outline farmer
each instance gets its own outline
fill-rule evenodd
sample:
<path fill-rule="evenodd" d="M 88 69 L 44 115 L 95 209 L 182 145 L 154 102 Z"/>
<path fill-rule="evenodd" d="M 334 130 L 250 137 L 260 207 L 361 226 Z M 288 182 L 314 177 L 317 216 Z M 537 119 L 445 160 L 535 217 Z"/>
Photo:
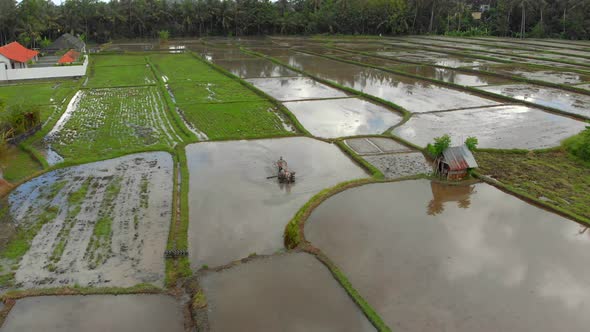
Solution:
<path fill-rule="evenodd" d="M 284 161 L 282 156 L 281 156 L 277 163 L 278 169 L 279 167 L 279 172 L 281 172 L 283 170 L 285 161 Z"/>

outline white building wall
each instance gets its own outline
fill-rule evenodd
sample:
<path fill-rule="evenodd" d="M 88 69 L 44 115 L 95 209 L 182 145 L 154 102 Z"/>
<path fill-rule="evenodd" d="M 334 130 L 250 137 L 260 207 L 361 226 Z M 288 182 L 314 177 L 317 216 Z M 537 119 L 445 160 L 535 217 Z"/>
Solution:
<path fill-rule="evenodd" d="M 4 56 L 0 54 L 0 66 L 1 68 L 10 69 L 11 67 L 11 61 L 7 58 Z"/>
<path fill-rule="evenodd" d="M 6 70 L 4 66 L 0 66 L 0 80 L 21 80 L 36 79 L 49 78 L 66 77 L 85 76 L 89 60 L 87 55 L 84 62 L 82 65 L 66 66 L 41 67 L 35 68 L 13 69 Z"/>

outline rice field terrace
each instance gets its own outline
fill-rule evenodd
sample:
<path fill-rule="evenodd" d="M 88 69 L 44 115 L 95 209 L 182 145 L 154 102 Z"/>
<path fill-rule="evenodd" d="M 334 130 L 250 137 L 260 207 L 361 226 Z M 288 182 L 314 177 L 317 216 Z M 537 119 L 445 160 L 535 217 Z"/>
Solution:
<path fill-rule="evenodd" d="M 65 159 L 74 159 L 86 157 L 95 154 L 104 157 L 148 149 L 153 150 L 167 150 L 182 140 L 175 130 L 170 116 L 167 112 L 164 100 L 156 87 L 134 87 L 132 88 L 112 88 L 81 90 L 75 95 L 61 118 L 44 139 L 45 143 Z"/>
<path fill-rule="evenodd" d="M 8 115 L 18 108 L 39 109 L 41 123 L 0 150 L 0 331 L 466 331 L 586 331 L 589 325 L 590 271 L 584 263 L 590 250 L 590 125 L 590 44 L 533 39 L 473 38 L 434 36 L 387 37 L 322 35 L 307 37 L 261 37 L 115 41 L 93 48 L 84 78 L 17 81 L 0 85 L 0 98 Z M 440 161 L 449 163 L 469 164 L 461 181 L 440 176 Z"/>

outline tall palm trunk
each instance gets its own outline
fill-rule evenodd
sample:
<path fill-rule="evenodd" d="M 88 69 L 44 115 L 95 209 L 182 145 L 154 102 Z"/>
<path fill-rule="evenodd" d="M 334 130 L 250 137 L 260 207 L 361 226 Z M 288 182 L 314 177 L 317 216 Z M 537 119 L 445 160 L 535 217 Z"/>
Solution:
<path fill-rule="evenodd" d="M 431 14 L 429 26 L 429 33 L 432 33 L 434 21 L 434 10 L 435 8 L 436 0 L 433 0 L 433 1 L 431 9 Z"/>

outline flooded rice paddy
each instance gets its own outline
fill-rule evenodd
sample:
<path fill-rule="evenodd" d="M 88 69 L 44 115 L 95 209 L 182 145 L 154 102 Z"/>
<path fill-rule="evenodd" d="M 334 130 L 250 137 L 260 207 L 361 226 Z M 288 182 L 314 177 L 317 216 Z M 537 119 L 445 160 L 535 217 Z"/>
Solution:
<path fill-rule="evenodd" d="M 467 137 L 474 136 L 479 140 L 479 148 L 496 148 L 509 149 L 513 148 L 536 149 L 558 146 L 562 140 L 578 133 L 584 129 L 586 124 L 582 121 L 572 119 L 525 106 L 513 105 L 493 107 L 414 115 L 409 121 L 394 129 L 392 133 L 419 146 L 425 146 L 435 138 L 449 133 L 454 144 L 461 144 Z"/>
<path fill-rule="evenodd" d="M 380 134 L 384 132 L 401 121 L 402 117 L 397 113 L 382 106 L 356 98 L 320 100 L 288 102 L 284 104 L 297 118 L 302 125 L 314 136 L 326 138 L 332 138 L 361 135 L 376 134 Z"/>
<path fill-rule="evenodd" d="M 225 264 L 252 254 L 271 254 L 284 247 L 282 236 L 286 225 L 300 207 L 319 191 L 345 181 L 369 176 L 361 168 L 353 163 L 337 146 L 313 139 L 300 137 L 279 139 L 223 142 L 208 142 L 188 145 L 186 149 L 190 179 L 189 202 L 189 257 L 194 268 L 199 268 L 204 264 L 212 267 Z M 275 178 L 267 178 L 278 174 L 274 163 L 282 156 L 288 163 L 289 169 L 296 172 L 296 181 L 292 184 L 282 184 Z"/>
<path fill-rule="evenodd" d="M 7 332 L 43 331 L 48 332 L 76 332 L 80 331 L 93 332 L 121 332 L 134 331 L 157 332 L 163 331 L 178 332 L 184 332 L 182 311 L 179 307 L 174 298 L 166 295 L 94 295 L 90 296 L 67 296 L 35 297 L 20 299 L 12 309 L 0 331 Z"/>
<path fill-rule="evenodd" d="M 561 84 L 576 84 L 586 82 L 590 82 L 590 75 L 586 75 L 574 72 L 549 70 L 529 67 L 522 65 L 508 65 L 504 66 L 490 66 L 488 67 L 484 66 L 480 68 L 487 71 L 517 76 L 529 79 Z"/>
<path fill-rule="evenodd" d="M 216 61 L 216 64 L 228 70 L 233 74 L 242 78 L 274 77 L 280 77 L 299 76 L 299 74 L 284 67 L 274 63 L 269 60 L 259 59 L 239 59 L 237 60 L 222 60 Z"/>
<path fill-rule="evenodd" d="M 400 70 L 411 74 L 429 78 L 460 85 L 469 86 L 484 86 L 494 84 L 502 84 L 509 83 L 509 80 L 493 76 L 472 74 L 458 71 L 446 68 L 433 67 L 429 66 L 402 66 L 394 69 Z"/>
<path fill-rule="evenodd" d="M 345 191 L 327 200 L 312 213 L 305 226 L 306 239 L 319 248 L 337 264 L 359 292 L 377 311 L 393 331 L 586 331 L 590 320 L 586 313 L 590 295 L 590 266 L 581 263 L 590 249 L 590 237 L 582 232 L 580 225 L 526 203 L 486 184 L 467 186 L 450 186 L 424 180 L 384 184 L 372 184 Z"/>
<path fill-rule="evenodd" d="M 374 53 L 377 55 L 390 58 L 394 60 L 398 59 L 410 62 L 421 63 L 454 68 L 463 67 L 471 67 L 484 65 L 497 64 L 497 62 L 486 60 L 477 59 L 465 57 L 460 57 L 447 54 L 427 51 L 409 51 L 404 50 L 400 51 L 383 51 Z"/>
<path fill-rule="evenodd" d="M 207 274 L 200 280 L 208 301 L 208 318 L 211 331 L 371 331 L 375 329 L 346 293 L 333 278 L 328 269 L 313 256 L 303 253 L 293 253 L 256 259 L 246 264 L 241 264 L 219 272 Z"/>
<path fill-rule="evenodd" d="M 409 111 L 417 113 L 470 107 L 494 105 L 496 101 L 486 99 L 464 92 L 447 88 L 427 82 L 379 70 L 309 55 L 294 55 L 284 59 L 285 63 L 311 74 L 353 89 L 362 92 L 372 95 L 391 102 L 403 107 Z"/>
<path fill-rule="evenodd" d="M 254 86 L 278 100 L 283 101 L 303 100 L 310 99 L 339 98 L 348 96 L 346 93 L 311 79 L 302 77 L 296 78 L 264 78 L 248 79 L 247 81 L 254 85 Z"/>
<path fill-rule="evenodd" d="M 521 84 L 523 85 L 502 85 L 498 86 L 482 87 L 483 90 L 499 94 L 540 105 L 549 107 L 573 114 L 581 115 L 590 119 L 590 96 L 557 89 L 539 86 Z"/>
<path fill-rule="evenodd" d="M 18 287 L 32 288 L 72 285 L 91 286 L 116 286 L 127 287 L 142 283 L 163 284 L 164 274 L 163 255 L 167 240 L 172 208 L 172 175 L 173 165 L 171 156 L 167 152 L 137 154 L 89 164 L 56 170 L 33 179 L 20 186 L 8 196 L 10 216 L 19 227 L 30 230 L 39 227 L 37 234 L 32 240 L 30 248 L 19 261 L 4 261 L 3 265 L 18 264 L 14 281 Z"/>

